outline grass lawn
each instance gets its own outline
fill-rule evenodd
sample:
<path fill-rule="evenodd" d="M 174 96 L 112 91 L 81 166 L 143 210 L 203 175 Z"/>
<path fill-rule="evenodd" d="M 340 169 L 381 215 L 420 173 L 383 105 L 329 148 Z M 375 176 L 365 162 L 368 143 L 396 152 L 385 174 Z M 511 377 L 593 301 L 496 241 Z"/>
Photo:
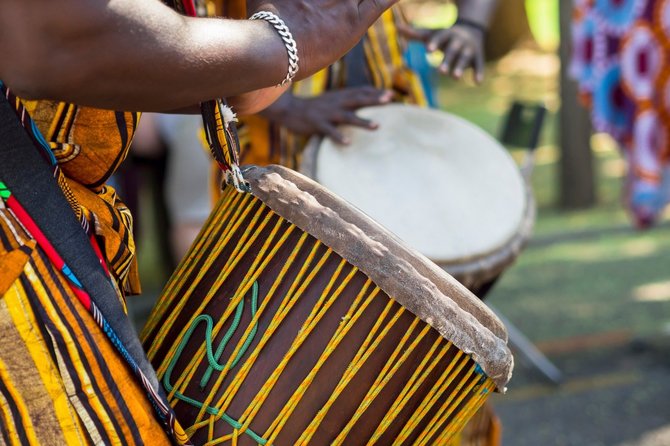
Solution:
<path fill-rule="evenodd" d="M 493 135 L 497 135 L 501 120 L 511 100 L 543 101 L 551 112 L 545 127 L 533 177 L 533 186 L 538 206 L 538 215 L 534 238 L 513 267 L 508 270 L 491 294 L 490 301 L 534 341 L 547 341 L 624 330 L 630 331 L 631 336 L 648 336 L 670 327 L 670 228 L 666 220 L 660 227 L 646 232 L 634 231 L 620 201 L 620 191 L 625 167 L 614 143 L 605 135 L 595 135 L 592 140 L 596 169 L 598 205 L 590 209 L 566 212 L 557 208 L 558 182 L 557 177 L 559 153 L 555 144 L 556 112 L 559 106 L 558 91 L 558 76 L 559 62 L 554 55 L 531 49 L 522 49 L 489 67 L 488 78 L 482 87 L 458 84 L 450 80 L 441 80 L 439 96 L 442 107 L 479 125 Z"/>

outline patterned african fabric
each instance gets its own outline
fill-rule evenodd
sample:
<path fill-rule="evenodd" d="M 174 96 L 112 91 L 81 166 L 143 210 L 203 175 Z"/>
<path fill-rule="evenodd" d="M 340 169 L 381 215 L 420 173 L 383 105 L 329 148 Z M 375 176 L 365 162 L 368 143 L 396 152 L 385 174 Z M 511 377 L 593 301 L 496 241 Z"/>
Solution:
<path fill-rule="evenodd" d="M 71 422 L 60 425 L 67 439 L 53 444 L 120 444 L 127 433 L 120 430 L 121 417 L 130 416 L 130 412 L 80 411 L 84 397 L 95 403 L 93 409 L 103 403 L 96 400 L 117 398 L 121 408 L 127 398 L 134 410 L 132 416 L 140 420 L 139 426 L 148 432 L 166 429 L 178 443 L 187 443 L 187 438 L 170 409 L 121 340 L 115 328 L 107 322 L 107 316 L 101 312 L 99 299 L 91 297 L 74 272 L 70 269 L 49 239 L 6 185 L 0 181 L 0 209 L 6 213 L 2 217 L 6 225 L 0 228 L 0 241 L 6 241 L 5 254 L 0 256 L 5 274 L 0 275 L 0 295 L 8 311 L 0 316 L 0 322 L 9 327 L 15 325 L 19 331 L 26 329 L 32 332 L 42 329 L 46 335 L 41 340 L 24 334 L 20 337 L 0 336 L 0 351 L 10 353 L 23 346 L 17 340 L 30 344 L 43 344 L 32 357 L 38 367 L 49 364 L 44 352 L 53 352 L 51 372 L 34 375 L 44 380 L 41 396 L 36 390 L 25 402 L 22 396 L 33 381 L 8 382 L 11 388 L 5 400 L 17 397 L 18 413 L 1 421 L 0 428 L 12 444 L 35 444 L 32 426 L 39 419 L 41 406 L 52 401 L 56 416 L 63 418 L 67 411 L 78 416 L 83 428 L 77 438 L 66 435 L 72 429 Z M 71 188 L 49 142 L 42 134 L 22 101 L 14 96 L 6 86 L 0 82 L 0 91 L 3 95 L 3 109 L 12 110 L 32 143 L 26 150 L 35 150 L 47 162 L 45 175 L 53 177 L 90 242 L 91 247 L 113 287 L 111 292 L 124 305 L 123 294 L 102 249 L 105 239 L 98 236 L 97 216 L 86 212 L 87 208 L 79 205 L 77 189 Z M 86 364 L 83 368 L 79 366 L 84 359 L 73 359 L 73 368 L 67 369 L 64 361 L 70 344 L 82 345 L 91 341 L 94 354 L 85 362 L 102 361 L 110 368 L 99 375 Z M 64 317 L 75 316 L 83 310 L 93 325 L 69 332 L 64 323 L 46 320 L 56 306 L 63 308 Z M 18 356 L 9 354 L 0 366 L 19 368 L 31 365 L 24 361 L 16 363 Z M 126 378 L 129 382 L 118 387 L 126 392 L 111 393 L 107 390 L 116 378 Z M 40 255 L 41 263 L 30 265 L 32 252 Z M 124 317 L 125 305 L 117 307 L 120 314 L 111 317 Z M 106 439 L 99 433 L 100 427 L 108 430 Z M 139 441 L 129 440 L 128 444 L 144 444 L 139 435 Z M 28 300 L 13 300 L 22 293 Z M 13 285 L 23 278 L 20 289 Z M 19 305 L 25 317 L 20 319 Z M 30 316 L 28 306 L 36 313 Z M 10 152 L 3 151 L 3 156 L 10 156 Z M 84 177 L 84 168 L 78 171 Z M 58 426 L 51 426 L 55 433 Z M 115 421 L 115 427 L 109 427 Z"/>
<path fill-rule="evenodd" d="M 629 166 L 624 190 L 624 200 L 638 226 L 645 227 L 653 223 L 670 199 L 670 144 L 668 130 L 670 108 L 670 0 L 580 0 L 575 3 L 573 26 L 573 52 L 570 72 L 578 82 L 581 98 L 590 109 L 595 130 L 608 133 L 620 144 Z"/>
<path fill-rule="evenodd" d="M 25 101 L 15 98 L 17 109 L 23 106 L 47 142 L 58 165 L 57 179 L 77 218 L 87 220 L 98 238 L 110 270 L 125 294 L 137 294 L 141 291 L 135 258 L 135 246 L 132 231 L 132 218 L 127 208 L 117 195 L 114 189 L 104 184 L 126 157 L 139 117 L 138 113 L 108 111 L 49 101 Z"/>
<path fill-rule="evenodd" d="M 143 390 L 89 312 L 75 296 L 64 274 L 55 267 L 44 251 L 26 231 L 10 210 L 0 204 L 0 261 L 3 266 L 0 272 L 0 445 L 32 445 L 145 444 L 166 445 L 170 443 Z"/>
<path fill-rule="evenodd" d="M 407 42 L 398 35 L 397 24 L 405 21 L 399 6 L 385 12 L 382 16 L 368 31 L 362 42 L 363 53 L 360 58 L 344 58 L 327 69 L 321 71 L 307 79 L 294 83 L 292 93 L 300 97 L 310 97 L 317 96 L 326 91 L 347 87 L 352 85 L 346 74 L 353 68 L 365 71 L 365 83 L 376 87 L 395 91 L 400 101 L 421 106 L 428 106 L 428 101 L 419 75 L 408 67 L 404 58 Z M 292 133 L 258 116 L 240 118 L 238 125 L 238 132 L 240 144 L 240 163 L 255 165 L 279 164 L 295 169 L 299 166 L 301 153 L 307 141 L 304 137 Z M 238 14 L 243 13 L 239 0 L 229 0 L 224 2 L 227 8 L 220 8 Z M 231 15 L 227 17 L 238 18 L 242 16 Z"/>

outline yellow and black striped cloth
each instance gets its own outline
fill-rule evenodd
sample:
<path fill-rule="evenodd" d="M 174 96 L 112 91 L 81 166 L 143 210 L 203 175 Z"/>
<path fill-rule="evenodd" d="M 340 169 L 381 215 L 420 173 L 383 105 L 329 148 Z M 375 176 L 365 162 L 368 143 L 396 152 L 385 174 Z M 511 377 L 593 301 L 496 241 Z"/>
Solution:
<path fill-rule="evenodd" d="M 143 390 L 90 314 L 76 298 L 62 273 L 57 270 L 8 209 L 0 208 L 0 349 L 0 445 L 170 444 Z"/>

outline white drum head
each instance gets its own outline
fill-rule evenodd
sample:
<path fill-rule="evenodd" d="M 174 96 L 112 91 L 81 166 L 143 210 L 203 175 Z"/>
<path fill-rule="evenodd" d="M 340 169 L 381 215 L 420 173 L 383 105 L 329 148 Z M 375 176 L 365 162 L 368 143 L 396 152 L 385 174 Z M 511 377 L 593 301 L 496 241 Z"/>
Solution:
<path fill-rule="evenodd" d="M 324 138 L 313 159 L 317 171 L 308 173 L 326 187 L 362 210 L 433 261 L 443 264 L 456 263 L 487 255 L 505 246 L 517 233 L 522 223 L 526 207 L 525 184 L 513 159 L 497 141 L 473 124 L 445 112 L 404 105 L 395 104 L 359 110 L 359 115 L 379 123 L 380 127 L 376 132 L 354 127 L 343 127 L 343 132 L 353 143 L 349 146 L 341 146 Z"/>

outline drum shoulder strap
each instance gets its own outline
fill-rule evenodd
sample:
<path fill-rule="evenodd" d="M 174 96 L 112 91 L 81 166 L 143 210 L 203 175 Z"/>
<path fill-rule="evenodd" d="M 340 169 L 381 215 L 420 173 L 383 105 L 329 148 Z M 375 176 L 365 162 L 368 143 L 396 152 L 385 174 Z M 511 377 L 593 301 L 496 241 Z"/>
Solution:
<path fill-rule="evenodd" d="M 145 354 L 138 337 L 118 298 L 117 292 L 94 250 L 87 235 L 53 176 L 53 170 L 42 156 L 20 121 L 14 108 L 7 99 L 5 88 L 0 88 L 0 179 L 62 260 L 81 286 L 90 297 L 94 307 L 100 314 L 94 314 L 99 324 L 103 326 L 107 335 L 113 334 L 121 349 L 130 356 L 131 367 L 139 369 L 159 400 L 166 401 L 155 373 Z"/>

